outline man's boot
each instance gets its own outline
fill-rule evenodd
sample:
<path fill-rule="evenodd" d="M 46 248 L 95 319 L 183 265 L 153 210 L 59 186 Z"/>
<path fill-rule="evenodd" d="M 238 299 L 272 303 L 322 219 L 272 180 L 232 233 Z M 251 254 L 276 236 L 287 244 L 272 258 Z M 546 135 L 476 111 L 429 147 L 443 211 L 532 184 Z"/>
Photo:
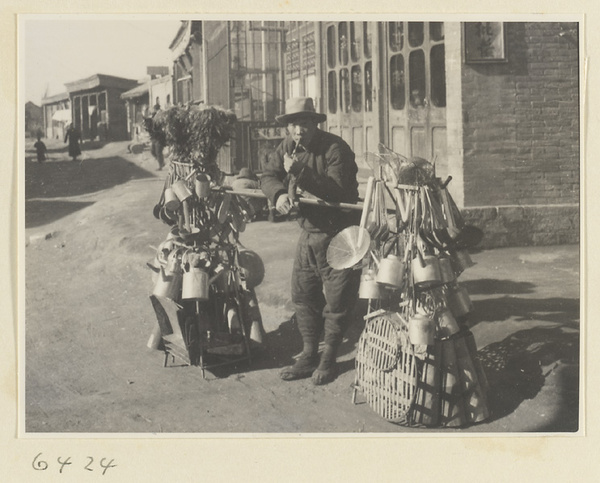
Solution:
<path fill-rule="evenodd" d="M 311 376 L 317 367 L 319 362 L 318 355 L 318 342 L 310 340 L 312 341 L 304 341 L 303 351 L 292 366 L 287 367 L 281 370 L 280 374 L 281 380 L 290 381 L 307 378 Z"/>
<path fill-rule="evenodd" d="M 312 382 L 316 385 L 322 385 L 330 383 L 337 377 L 338 371 L 336 360 L 337 350 L 337 346 L 333 346 L 326 343 L 324 349 L 321 355 L 320 362 L 317 368 L 312 374 Z"/>

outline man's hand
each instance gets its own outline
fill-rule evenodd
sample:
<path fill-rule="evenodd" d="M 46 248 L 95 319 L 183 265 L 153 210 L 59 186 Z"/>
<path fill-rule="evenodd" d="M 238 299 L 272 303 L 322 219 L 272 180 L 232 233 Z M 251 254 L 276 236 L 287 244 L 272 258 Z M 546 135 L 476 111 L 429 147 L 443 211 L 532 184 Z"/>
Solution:
<path fill-rule="evenodd" d="M 291 167 L 294 163 L 295 162 L 295 158 L 294 158 L 287 153 L 285 153 L 283 158 L 284 162 L 284 168 L 287 174 L 289 171 Z"/>
<path fill-rule="evenodd" d="M 288 194 L 286 193 L 282 193 L 277 199 L 276 204 L 276 208 L 280 213 L 285 215 L 289 213 L 293 206 L 293 204 Z"/>

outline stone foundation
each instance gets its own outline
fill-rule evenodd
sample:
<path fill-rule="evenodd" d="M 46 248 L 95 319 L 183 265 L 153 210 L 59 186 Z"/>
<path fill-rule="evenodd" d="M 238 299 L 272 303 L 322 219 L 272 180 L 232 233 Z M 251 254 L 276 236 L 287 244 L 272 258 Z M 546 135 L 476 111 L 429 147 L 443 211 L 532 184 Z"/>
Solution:
<path fill-rule="evenodd" d="M 528 205 L 526 206 L 471 207 L 461 209 L 466 223 L 476 226 L 484 231 L 484 237 L 478 248 L 491 248 L 517 246 L 576 244 L 580 242 L 580 205 Z"/>

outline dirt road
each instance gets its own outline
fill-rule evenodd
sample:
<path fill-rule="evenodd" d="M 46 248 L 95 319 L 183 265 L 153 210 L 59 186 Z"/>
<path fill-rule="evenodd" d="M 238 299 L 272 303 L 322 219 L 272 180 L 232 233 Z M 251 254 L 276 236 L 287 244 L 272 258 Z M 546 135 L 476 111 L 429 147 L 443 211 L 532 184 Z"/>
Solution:
<path fill-rule="evenodd" d="M 359 314 L 342 347 L 341 374 L 332 384 L 315 388 L 309 380 L 283 383 L 277 373 L 301 349 L 298 335 L 290 320 L 292 309 L 289 297 L 291 262 L 299 229 L 295 222 L 271 223 L 264 221 L 249 224 L 240 241 L 260 254 L 266 265 L 266 279 L 257 292 L 267 334 L 267 350 L 248 365 L 228 366 L 202 376 L 198 367 L 170 366 L 164 369 L 162 352 L 146 349 L 146 343 L 157 321 L 148 297 L 152 289 L 151 272 L 145 265 L 154 255 L 154 249 L 165 237 L 169 228 L 151 215 L 166 173 L 155 171 L 156 163 L 147 151 L 137 155 L 127 152 L 127 143 L 114 143 L 88 150 L 82 162 L 70 162 L 63 147 L 50 145 L 50 160 L 42 164 L 34 163 L 32 151 L 27 153 L 25 218 L 26 252 L 26 322 L 25 326 L 26 432 L 189 433 L 431 432 L 435 430 L 401 427 L 382 420 L 365 404 L 351 404 L 355 348 L 363 324 Z M 464 274 L 464 282 L 476 305 L 477 323 L 473 329 L 493 390 L 493 414 L 488 422 L 461 431 L 570 431 L 577 430 L 579 350 L 579 271 L 577 247 L 552 247 L 532 249 L 505 249 L 472 254 L 477 265 Z"/>

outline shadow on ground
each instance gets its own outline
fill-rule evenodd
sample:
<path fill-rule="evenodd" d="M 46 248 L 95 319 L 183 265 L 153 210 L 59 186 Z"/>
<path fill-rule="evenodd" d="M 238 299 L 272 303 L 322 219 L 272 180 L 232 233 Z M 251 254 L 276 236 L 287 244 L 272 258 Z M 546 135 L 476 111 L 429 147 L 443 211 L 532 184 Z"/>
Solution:
<path fill-rule="evenodd" d="M 115 156 L 104 158 L 90 158 L 74 161 L 56 161 L 44 163 L 26 163 L 25 184 L 25 199 L 63 197 L 76 196 L 110 188 L 133 179 L 138 179 L 152 177 L 153 175 L 121 157 Z"/>
<path fill-rule="evenodd" d="M 529 282 L 517 282 L 510 280 L 486 279 L 473 280 L 461 281 L 460 285 L 464 287 L 471 295 L 514 294 L 526 294 L 534 292 L 535 285 Z"/>
<path fill-rule="evenodd" d="M 490 344 L 477 352 L 490 384 L 489 401 L 490 417 L 486 423 L 501 419 L 511 414 L 525 401 L 535 398 L 546 384 L 555 395 L 558 407 L 550 408 L 551 413 L 542 427 L 535 428 L 535 431 L 569 432 L 578 430 L 579 384 L 579 300 L 566 298 L 524 299 L 508 297 L 494 298 L 476 302 L 474 311 L 476 322 L 487 320 L 501 323 L 509 319 L 534 320 L 544 323 L 551 322 L 557 324 L 552 327 L 539 326 L 515 332 L 501 341 Z M 236 373 L 281 368 L 294 363 L 293 356 L 302 351 L 302 345 L 296 322 L 293 318 L 282 322 L 276 330 L 266 334 L 264 351 L 254 353 L 252 364 L 243 363 L 219 367 L 210 370 L 216 377 L 223 378 Z M 361 301 L 356 308 L 354 320 L 339 351 L 341 362 L 337 363 L 341 374 L 355 369 L 355 357 L 346 357 L 354 351 L 364 327 L 363 316 L 367 309 Z M 490 280 L 480 286 L 480 293 L 497 293 L 499 287 L 510 293 L 529 293 L 533 288 L 532 284 Z"/>
<path fill-rule="evenodd" d="M 235 373 L 282 368 L 294 363 L 294 356 L 300 353 L 303 347 L 295 318 L 294 316 L 282 322 L 277 329 L 266 334 L 264 345 L 264 349 L 257 351 L 253 354 L 253 362 L 249 365 L 244 363 L 218 367 L 210 370 L 216 377 L 227 377 Z M 363 316 L 366 310 L 366 304 L 361 299 L 355 309 L 353 315 L 353 322 L 346 333 L 344 340 L 338 351 L 338 358 L 343 360 L 338 363 L 339 375 L 355 369 L 355 358 L 347 359 L 348 354 L 352 353 L 364 328 Z"/>
<path fill-rule="evenodd" d="M 97 141 L 86 141 L 81 144 L 82 151 L 102 149 L 108 143 L 104 141 L 95 140 Z M 68 144 L 65 143 L 64 146 L 57 147 L 53 146 L 47 147 L 47 153 L 50 154 L 68 153 Z M 30 147 L 25 150 L 26 154 L 31 154 L 35 155 L 36 151 L 34 147 Z M 54 140 L 51 141 L 54 142 Z"/>
<path fill-rule="evenodd" d="M 552 391 L 558 394 L 560 416 L 552 415 L 542 429 L 537 427 L 536 431 L 576 431 L 578 423 L 579 391 L 579 348 L 580 340 L 579 325 L 580 301 L 576 298 L 554 297 L 540 299 L 516 297 L 515 295 L 534 293 L 535 285 L 528 282 L 516 282 L 509 280 L 480 279 L 460 283 L 473 295 L 484 295 L 503 294 L 503 296 L 473 301 L 472 325 L 483 322 L 502 324 L 510 320 L 519 323 L 535 322 L 537 326 L 515 332 L 501 341 L 490 344 L 478 352 L 490 384 L 489 400 L 491 416 L 489 421 L 498 420 L 512 413 L 525 401 L 535 398 L 544 386 L 549 383 L 549 376 L 554 372 Z"/>
<path fill-rule="evenodd" d="M 577 328 L 579 327 L 579 317 L 580 303 L 578 299 L 558 297 L 539 299 L 506 296 L 502 297 L 473 301 L 473 312 L 471 318 L 472 325 L 485 321 L 492 322 L 502 322 L 510 318 L 520 321 L 537 320 L 571 326 Z"/>
<path fill-rule="evenodd" d="M 33 228 L 53 222 L 63 217 L 94 204 L 91 202 L 77 202 L 54 200 L 30 200 L 25 202 L 25 229 Z"/>
<path fill-rule="evenodd" d="M 296 322 L 294 317 L 282 322 L 277 329 L 266 334 L 263 343 L 263 348 L 252 350 L 252 360 L 250 364 L 246 363 L 234 364 L 218 367 L 209 371 L 219 378 L 224 378 L 236 373 L 245 372 L 250 372 L 284 367 L 293 363 L 293 356 L 302 351 L 302 345 L 298 331 Z"/>
<path fill-rule="evenodd" d="M 491 417 L 487 422 L 500 419 L 512 413 L 525 401 L 535 398 L 545 384 L 550 373 L 556 369 L 558 372 L 553 392 L 558 393 L 560 406 L 553 416 L 539 431 L 577 431 L 579 399 L 579 377 L 578 373 L 579 355 L 579 332 L 570 330 L 564 330 L 560 327 L 537 327 L 531 329 L 519 331 L 501 341 L 490 344 L 478 352 L 490 385 L 489 401 Z"/>

